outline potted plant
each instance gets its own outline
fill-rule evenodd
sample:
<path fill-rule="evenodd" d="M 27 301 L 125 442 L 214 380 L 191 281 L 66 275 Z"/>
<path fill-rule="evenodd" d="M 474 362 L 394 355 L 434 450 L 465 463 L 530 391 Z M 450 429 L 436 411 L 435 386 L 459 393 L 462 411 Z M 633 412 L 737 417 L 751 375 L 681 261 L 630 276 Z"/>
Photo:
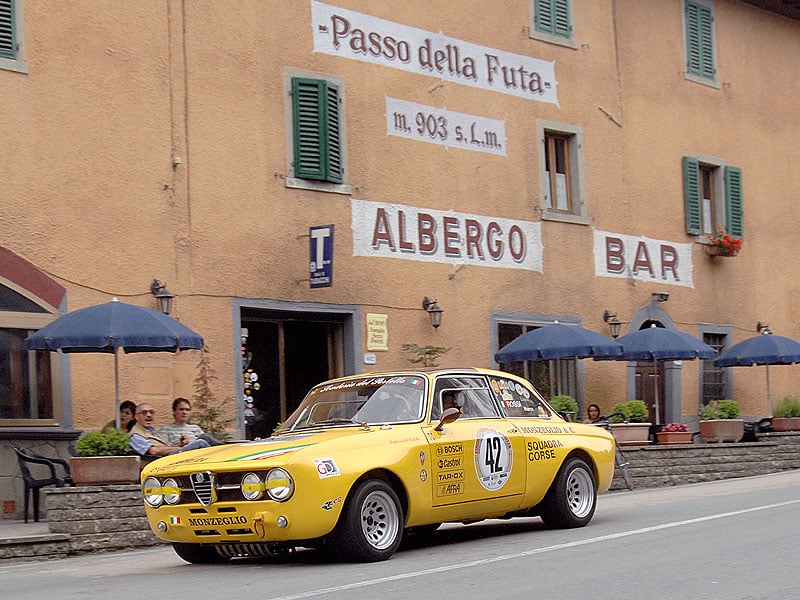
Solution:
<path fill-rule="evenodd" d="M 777 404 L 773 412 L 772 425 L 774 431 L 779 432 L 800 430 L 800 398 L 793 396 L 786 396 Z"/>
<path fill-rule="evenodd" d="M 727 233 L 723 227 L 718 226 L 716 232 L 712 235 L 707 236 L 710 243 L 706 247 L 706 251 L 709 256 L 714 256 L 731 257 L 736 256 L 741 249 L 743 244 L 743 239 L 740 237 L 734 237 Z"/>
<path fill-rule="evenodd" d="M 141 460 L 139 456 L 131 454 L 128 437 L 125 433 L 119 430 L 113 430 L 105 434 L 99 431 L 93 431 L 85 433 L 77 440 L 76 447 L 77 456 L 70 457 L 70 467 L 74 482 L 79 485 L 89 485 L 111 483 L 135 483 L 139 481 L 139 475 L 141 467 Z"/>
<path fill-rule="evenodd" d="M 570 421 L 574 419 L 578 413 L 578 404 L 576 400 L 568 395 L 557 395 L 552 398 L 549 403 L 551 407 L 561 415 L 561 416 Z"/>
<path fill-rule="evenodd" d="M 635 399 L 615 404 L 612 408 L 611 429 L 619 445 L 644 445 L 650 443 L 650 428 L 652 423 L 648 421 L 649 411 L 645 401 Z"/>
<path fill-rule="evenodd" d="M 689 431 L 688 426 L 682 423 L 673 422 L 664 425 L 656 435 L 658 444 L 692 444 L 693 433 Z"/>
<path fill-rule="evenodd" d="M 702 407 L 700 413 L 700 430 L 701 436 L 705 442 L 738 442 L 744 436 L 744 420 L 738 418 L 740 411 L 738 403 L 729 399 L 712 401 Z"/>

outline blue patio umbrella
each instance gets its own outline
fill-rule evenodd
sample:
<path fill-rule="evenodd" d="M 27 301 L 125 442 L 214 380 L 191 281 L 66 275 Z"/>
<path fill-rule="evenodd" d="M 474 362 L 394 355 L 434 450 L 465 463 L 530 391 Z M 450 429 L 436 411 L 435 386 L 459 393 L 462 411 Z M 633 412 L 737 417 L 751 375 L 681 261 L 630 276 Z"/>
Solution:
<path fill-rule="evenodd" d="M 622 345 L 598 333 L 579 326 L 567 325 L 556 322 L 530 331 L 520 336 L 499 350 L 495 355 L 495 360 L 499 363 L 530 360 L 547 360 L 565 358 L 607 357 L 616 357 L 622 354 Z"/>
<path fill-rule="evenodd" d="M 714 358 L 716 351 L 710 346 L 690 335 L 680 331 L 659 327 L 654 324 L 649 327 L 632 332 L 621 337 L 617 341 L 622 345 L 622 354 L 616 359 L 627 360 L 652 360 L 655 366 L 658 360 L 681 360 L 710 359 Z M 656 419 L 658 422 L 659 412 L 658 383 L 654 378 L 655 386 L 654 394 Z"/>
<path fill-rule="evenodd" d="M 770 416 L 772 416 L 772 406 L 770 390 L 769 365 L 792 364 L 800 362 L 800 343 L 789 338 L 772 334 L 766 329 L 763 334 L 747 339 L 732 346 L 721 354 L 713 363 L 720 367 L 766 365 L 766 376 L 767 394 Z"/>
<path fill-rule="evenodd" d="M 120 302 L 114 299 L 110 302 L 77 310 L 60 317 L 26 338 L 26 345 L 29 350 L 63 351 L 67 353 L 80 352 L 114 353 L 115 367 L 116 422 L 119 427 L 119 387 L 118 350 L 122 349 L 125 353 L 138 352 L 175 352 L 187 349 L 203 349 L 203 338 L 198 334 L 176 320 L 160 312 L 140 306 Z"/>

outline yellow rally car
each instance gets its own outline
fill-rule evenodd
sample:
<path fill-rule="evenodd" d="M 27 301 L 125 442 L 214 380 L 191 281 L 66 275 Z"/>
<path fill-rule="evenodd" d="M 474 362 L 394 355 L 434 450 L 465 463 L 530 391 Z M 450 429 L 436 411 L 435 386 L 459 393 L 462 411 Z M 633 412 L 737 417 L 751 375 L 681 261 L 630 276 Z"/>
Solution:
<path fill-rule="evenodd" d="M 349 560 L 376 561 L 387 559 L 396 551 L 405 532 L 433 531 L 444 522 L 471 522 L 482 519 L 518 516 L 540 516 L 547 526 L 563 528 L 586 526 L 595 512 L 597 493 L 609 489 L 614 469 L 614 439 L 608 431 L 595 426 L 569 422 L 560 417 L 525 380 L 503 372 L 474 368 L 361 374 L 332 380 L 315 386 L 271 439 L 235 443 L 163 457 L 147 465 L 142 472 L 142 487 L 149 524 L 156 535 L 171 542 L 178 556 L 191 563 L 218 562 L 241 556 L 270 556 L 292 551 L 295 547 L 323 547 Z"/>

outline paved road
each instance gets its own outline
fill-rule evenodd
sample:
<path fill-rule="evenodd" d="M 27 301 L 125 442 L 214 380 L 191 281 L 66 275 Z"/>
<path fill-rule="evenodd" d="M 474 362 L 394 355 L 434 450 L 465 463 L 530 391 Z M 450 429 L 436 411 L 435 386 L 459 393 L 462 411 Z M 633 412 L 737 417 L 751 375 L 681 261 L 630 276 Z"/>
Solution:
<path fill-rule="evenodd" d="M 800 536 L 800 470 L 778 474 L 679 487 L 618 492 L 602 496 L 593 522 L 587 528 L 564 531 L 545 530 L 538 519 L 484 522 L 468 526 L 446 525 L 430 539 L 411 541 L 389 561 L 375 564 L 342 564 L 327 560 L 313 552 L 299 552 L 285 564 L 254 562 L 209 566 L 191 566 L 178 559 L 168 547 L 130 552 L 79 557 L 0 567 L 3 598 L 18 600 L 58 600 L 94 598 L 157 599 L 218 598 L 272 600 L 318 599 L 323 600 L 394 600 L 449 597 L 460 600 L 515 599 L 645 599 L 661 597 L 699 599 L 800 599 L 800 581 L 797 577 L 797 547 Z"/>

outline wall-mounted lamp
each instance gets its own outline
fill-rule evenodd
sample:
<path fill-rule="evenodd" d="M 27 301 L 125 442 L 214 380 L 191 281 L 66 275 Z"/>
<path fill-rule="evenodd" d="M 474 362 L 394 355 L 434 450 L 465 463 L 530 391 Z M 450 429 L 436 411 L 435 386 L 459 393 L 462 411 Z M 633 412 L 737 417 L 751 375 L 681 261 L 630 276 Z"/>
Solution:
<path fill-rule="evenodd" d="M 664 302 L 668 301 L 669 297 L 669 293 L 661 292 L 653 292 L 652 294 L 652 298 L 659 302 Z"/>
<path fill-rule="evenodd" d="M 760 334 L 770 335 L 772 333 L 770 329 L 768 324 L 764 324 L 759 321 L 757 324 L 757 332 Z"/>
<path fill-rule="evenodd" d="M 611 336 L 615 339 L 619 337 L 621 324 L 615 313 L 611 313 L 606 309 L 603 316 L 604 323 L 605 322 L 609 325 L 610 329 Z"/>
<path fill-rule="evenodd" d="M 166 283 L 162 284 L 156 279 L 154 279 L 151 285 L 151 292 L 156 298 L 159 311 L 166 315 L 171 313 L 174 295 L 166 289 Z"/>
<path fill-rule="evenodd" d="M 436 300 L 432 300 L 425 296 L 422 302 L 422 306 L 429 316 L 431 324 L 434 328 L 438 328 L 441 324 L 443 309 L 439 307 Z"/>

